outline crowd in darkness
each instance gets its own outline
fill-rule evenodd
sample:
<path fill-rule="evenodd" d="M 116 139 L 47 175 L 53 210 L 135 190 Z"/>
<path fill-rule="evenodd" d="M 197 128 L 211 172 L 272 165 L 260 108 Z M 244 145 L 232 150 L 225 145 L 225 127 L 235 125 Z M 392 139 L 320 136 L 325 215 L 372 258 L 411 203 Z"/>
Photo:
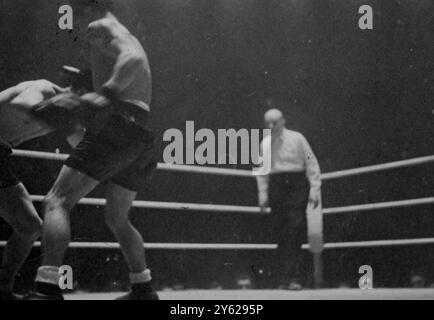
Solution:
<path fill-rule="evenodd" d="M 278 107 L 287 115 L 289 127 L 304 132 L 315 151 L 324 172 L 434 154 L 433 105 L 434 83 L 432 5 L 430 1 L 377 1 L 374 7 L 374 30 L 358 30 L 357 13 L 362 2 L 357 0 L 320 1 L 310 0 L 237 1 L 227 0 L 205 1 L 128 1 L 129 7 L 119 6 L 119 15 L 143 43 L 149 55 L 153 74 L 154 90 L 152 107 L 153 127 L 158 136 L 168 128 L 185 128 L 185 121 L 192 120 L 201 128 L 261 128 L 263 111 L 271 107 Z M 31 79 L 46 78 L 56 82 L 60 66 L 67 64 L 79 67 L 86 64 L 86 51 L 73 33 L 57 29 L 57 2 L 45 0 L 7 0 L 0 3 L 0 43 L 15 43 L 0 51 L 0 89 Z M 271 252 L 157 251 L 147 252 L 159 288 L 230 288 L 250 286 L 266 288 Z M 184 212 L 133 209 L 132 216 L 146 242 L 268 243 L 273 231 L 268 217 L 228 213 Z M 434 245 L 332 250 L 324 252 L 324 273 L 327 286 L 357 286 L 360 265 L 372 265 L 376 286 L 397 287 L 434 283 Z M 324 233 L 326 242 L 423 238 L 434 237 L 433 205 L 325 216 Z M 418 166 L 324 182 L 322 195 L 325 207 L 427 197 L 432 196 L 434 182 L 432 164 Z M 249 179 L 166 172 L 158 171 L 138 198 L 146 200 L 244 205 L 255 205 L 257 192 L 254 179 Z M 119 278 L 126 267 L 118 251 L 70 250 L 66 262 L 74 267 L 79 288 L 112 290 L 124 286 L 127 279 Z M 20 176 L 32 194 L 46 194 L 60 168 L 60 163 L 19 158 L 16 164 Z M 79 206 L 73 213 L 73 241 L 114 241 L 110 233 L 103 225 L 101 208 Z M 21 148 L 67 153 L 71 150 L 63 138 L 54 134 L 28 143 Z M 36 248 L 21 274 L 19 283 L 30 281 L 39 262 L 39 252 Z M 10 230 L 2 223 L 0 229 L 2 240 Z M 102 195 L 99 188 L 92 196 Z"/>

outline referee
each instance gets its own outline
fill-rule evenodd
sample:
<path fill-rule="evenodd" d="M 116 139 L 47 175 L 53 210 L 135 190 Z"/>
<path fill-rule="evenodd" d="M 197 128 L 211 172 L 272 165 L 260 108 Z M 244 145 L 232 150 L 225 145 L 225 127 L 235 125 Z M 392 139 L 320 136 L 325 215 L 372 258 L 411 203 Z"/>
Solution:
<path fill-rule="evenodd" d="M 314 208 L 320 204 L 320 191 L 321 185 L 319 164 L 307 140 L 301 133 L 287 129 L 285 125 L 285 119 L 281 111 L 276 109 L 271 109 L 265 113 L 264 117 L 266 128 L 271 129 L 271 135 L 264 137 L 261 146 L 262 155 L 271 154 L 271 168 L 270 175 L 257 176 L 259 205 L 263 211 L 269 205 L 272 211 L 274 236 L 278 244 L 274 265 L 274 277 L 279 287 L 291 290 L 301 290 L 304 283 L 303 271 L 307 268 L 305 254 L 300 246 L 307 241 L 307 226 L 306 209 L 309 202 Z"/>

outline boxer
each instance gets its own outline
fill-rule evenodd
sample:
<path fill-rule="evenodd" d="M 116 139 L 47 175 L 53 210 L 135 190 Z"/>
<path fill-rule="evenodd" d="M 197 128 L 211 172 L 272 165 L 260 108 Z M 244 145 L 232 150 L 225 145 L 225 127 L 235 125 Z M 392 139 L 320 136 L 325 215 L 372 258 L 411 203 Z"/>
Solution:
<path fill-rule="evenodd" d="M 83 95 L 80 99 L 83 109 L 98 116 L 87 118 L 97 120 L 88 122 L 85 137 L 66 161 L 54 185 L 46 197 L 44 205 L 44 217 L 42 243 L 43 251 L 42 265 L 38 270 L 35 283 L 35 289 L 31 299 L 63 299 L 62 293 L 59 287 L 59 270 L 70 241 L 70 212 L 80 199 L 86 196 L 100 183 L 105 183 L 107 203 L 105 209 L 105 221 L 120 244 L 121 248 L 130 270 L 131 292 L 119 299 L 130 300 L 157 300 L 158 296 L 151 286 L 151 272 L 147 267 L 141 234 L 132 225 L 128 216 L 133 201 L 149 175 L 156 166 L 154 155 L 154 136 L 148 128 L 149 106 L 151 98 L 151 74 L 146 54 L 140 43 L 118 20 L 112 13 L 112 5 L 110 1 L 98 0 L 71 0 L 77 28 L 82 31 L 91 48 L 91 68 L 95 92 Z"/>
<path fill-rule="evenodd" d="M 16 275 L 31 250 L 33 243 L 39 236 L 41 229 L 42 223 L 33 205 L 27 190 L 14 173 L 11 167 L 11 158 L 12 148 L 24 142 L 50 133 L 56 130 L 63 130 L 70 125 L 73 130 L 67 140 L 72 144 L 76 144 L 82 134 L 80 125 L 76 123 L 72 126 L 70 119 L 60 119 L 65 116 L 64 107 L 71 109 L 77 102 L 72 98 L 75 93 L 84 93 L 90 90 L 88 83 L 89 75 L 77 69 L 70 67 L 64 67 L 64 72 L 69 72 L 68 81 L 72 85 L 67 88 L 62 88 L 47 80 L 39 80 L 23 82 L 0 93 L 0 215 L 13 229 L 13 233 L 4 249 L 2 263 L 0 269 L 0 300 L 11 300 L 20 298 L 13 293 L 13 284 Z M 51 112 L 44 114 L 49 105 L 53 105 Z M 56 97 L 55 103 L 46 103 Z M 54 117 L 53 119 L 49 119 L 48 114 Z M 70 99 L 64 99 L 66 94 Z M 45 110 L 39 110 L 45 105 Z"/>
<path fill-rule="evenodd" d="M 42 136 L 46 135 L 56 130 L 61 131 L 68 137 L 68 141 L 74 138 L 82 129 L 78 124 L 79 118 L 86 118 L 87 114 L 81 114 L 80 111 L 79 95 L 93 90 L 89 83 L 91 76 L 90 72 L 80 70 L 69 66 L 62 66 L 62 74 L 66 77 L 65 81 L 70 86 L 63 88 L 45 79 L 23 82 L 0 93 L 0 136 L 14 147 L 26 141 Z"/>
<path fill-rule="evenodd" d="M 13 293 L 14 278 L 30 252 L 34 242 L 39 236 L 42 223 L 33 205 L 29 195 L 25 187 L 12 171 L 9 156 L 13 152 L 8 143 L 0 139 L 0 217 L 4 219 L 13 229 L 13 233 L 7 242 L 3 252 L 2 263 L 0 269 L 0 300 L 15 300 L 20 298 Z"/>
<path fill-rule="evenodd" d="M 0 215 L 14 230 L 5 247 L 0 272 L 0 300 L 13 300 L 18 298 L 13 292 L 13 286 L 15 277 L 28 255 L 35 241 L 39 236 L 42 223 L 33 205 L 27 190 L 14 173 L 11 167 L 11 161 L 9 157 L 12 152 L 11 145 L 15 146 L 25 141 L 50 133 L 53 129 L 29 111 L 34 105 L 63 91 L 60 87 L 46 80 L 35 80 L 21 83 L 0 93 Z"/>
<path fill-rule="evenodd" d="M 12 145 L 16 146 L 24 142 L 53 132 L 55 129 L 44 121 L 36 116 L 32 111 L 35 105 L 43 101 L 53 97 L 58 94 L 67 92 L 66 90 L 46 80 L 36 80 L 23 82 L 0 93 L 0 102 L 1 106 L 0 113 L 0 136 Z"/>

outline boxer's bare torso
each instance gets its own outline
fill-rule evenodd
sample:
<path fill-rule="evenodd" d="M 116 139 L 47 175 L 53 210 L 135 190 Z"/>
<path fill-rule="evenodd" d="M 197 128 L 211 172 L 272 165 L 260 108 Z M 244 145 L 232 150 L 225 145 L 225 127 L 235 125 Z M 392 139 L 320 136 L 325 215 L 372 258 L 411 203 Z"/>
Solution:
<path fill-rule="evenodd" d="M 5 140 L 9 142 L 12 146 L 16 146 L 26 141 L 52 132 L 54 129 L 38 118 L 31 112 L 33 106 L 60 93 L 65 92 L 64 89 L 46 80 L 35 80 L 21 83 L 0 93 L 0 136 Z"/>
<path fill-rule="evenodd" d="M 91 60 L 93 79 L 93 84 L 96 91 L 100 92 L 103 85 L 116 88 L 118 99 L 131 102 L 148 111 L 151 99 L 151 92 L 152 88 L 150 68 L 146 54 L 140 42 L 112 15 L 108 14 L 105 18 L 92 22 L 88 28 L 88 39 L 92 46 Z"/>
<path fill-rule="evenodd" d="M 18 108 L 25 109 L 29 109 L 36 104 L 57 94 L 65 91 L 67 89 L 63 89 L 47 80 L 42 79 L 40 80 L 26 81 L 19 84 L 4 91 L 0 92 L 0 107 L 7 105 L 13 105 Z"/>

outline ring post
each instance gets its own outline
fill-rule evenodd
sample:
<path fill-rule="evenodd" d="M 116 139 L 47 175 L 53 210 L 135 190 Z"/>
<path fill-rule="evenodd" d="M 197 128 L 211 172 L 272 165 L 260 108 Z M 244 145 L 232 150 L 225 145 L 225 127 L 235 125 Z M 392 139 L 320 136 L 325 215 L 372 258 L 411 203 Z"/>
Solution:
<path fill-rule="evenodd" d="M 323 282 L 322 263 L 322 251 L 324 250 L 323 231 L 323 223 L 322 200 L 316 207 L 310 203 L 308 204 L 306 212 L 307 216 L 307 231 L 309 242 L 309 251 L 313 254 L 314 272 L 314 279 L 316 288 L 321 288 Z"/>
<path fill-rule="evenodd" d="M 314 274 L 314 280 L 315 288 L 318 289 L 322 287 L 323 283 L 323 270 L 322 257 L 322 253 L 311 253 L 313 254 Z"/>

